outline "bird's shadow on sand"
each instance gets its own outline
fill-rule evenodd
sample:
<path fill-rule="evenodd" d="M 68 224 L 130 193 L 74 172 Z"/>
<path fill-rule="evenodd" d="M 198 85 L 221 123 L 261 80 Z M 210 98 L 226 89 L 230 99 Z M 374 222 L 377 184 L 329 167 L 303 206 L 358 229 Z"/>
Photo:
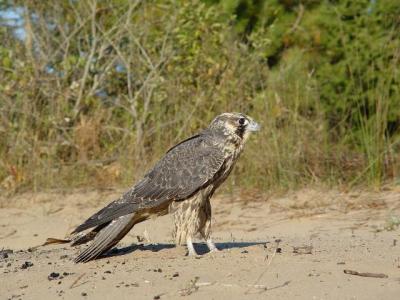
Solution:
<path fill-rule="evenodd" d="M 146 244 L 148 245 L 140 244 L 133 244 L 125 247 L 119 248 L 115 248 L 110 251 L 104 255 L 99 258 L 109 258 L 109 257 L 126 255 L 135 251 L 145 251 L 158 252 L 163 250 L 175 248 L 175 244 L 165 243 L 159 244 Z M 222 251 L 225 250 L 239 248 L 244 248 L 259 245 L 265 245 L 269 242 L 226 242 L 222 243 L 216 243 L 217 248 Z M 199 255 L 203 255 L 209 252 L 206 243 L 194 243 L 194 248 L 195 246 L 196 251 Z"/>

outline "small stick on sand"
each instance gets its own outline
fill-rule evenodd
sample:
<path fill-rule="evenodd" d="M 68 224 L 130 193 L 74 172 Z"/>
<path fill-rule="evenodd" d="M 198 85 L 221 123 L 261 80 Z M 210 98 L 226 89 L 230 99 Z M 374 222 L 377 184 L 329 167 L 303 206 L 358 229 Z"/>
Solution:
<path fill-rule="evenodd" d="M 258 283 L 264 274 L 267 272 L 268 268 L 272 262 L 276 254 L 280 248 L 278 247 L 281 240 L 277 239 L 276 241 L 275 239 L 276 247 L 273 253 L 271 258 L 268 262 L 263 272 L 262 272 L 254 283 L 253 285 L 249 285 L 249 287 L 245 292 L 244 294 L 248 294 L 251 290 L 253 286 L 254 287 L 258 285 Z M 267 290 L 267 287 L 265 287 L 264 290 Z"/>
<path fill-rule="evenodd" d="M 349 270 L 345 269 L 343 273 L 353 275 L 365 277 L 382 278 L 388 278 L 388 275 L 381 273 L 376 273 L 362 272 L 358 272 L 353 270 Z"/>
<path fill-rule="evenodd" d="M 71 289 L 77 286 L 78 285 L 76 285 L 81 278 L 85 275 L 87 274 L 85 273 L 84 273 L 79 276 L 78 277 L 70 286 L 70 290 Z"/>
<path fill-rule="evenodd" d="M 17 230 L 12 230 L 11 232 L 3 236 L 0 236 L 0 239 L 4 239 L 9 237 L 17 233 Z"/>

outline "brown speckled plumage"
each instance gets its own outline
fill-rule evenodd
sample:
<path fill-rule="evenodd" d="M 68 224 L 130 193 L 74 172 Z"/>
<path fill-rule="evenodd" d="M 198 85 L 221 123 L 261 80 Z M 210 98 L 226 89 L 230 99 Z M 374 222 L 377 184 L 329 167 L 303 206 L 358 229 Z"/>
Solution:
<path fill-rule="evenodd" d="M 133 187 L 119 198 L 92 216 L 73 231 L 72 245 L 77 245 L 93 240 L 91 244 L 74 260 L 78 262 L 86 262 L 97 257 L 117 244 L 131 229 L 134 225 L 145 220 L 154 215 L 162 215 L 173 212 L 175 221 L 175 235 L 177 244 L 188 243 L 189 254 L 195 254 L 191 238 L 199 235 L 207 240 L 207 244 L 211 250 L 216 249 L 210 238 L 211 224 L 211 210 L 210 199 L 215 191 L 227 178 L 240 154 L 250 131 L 258 130 L 258 125 L 250 117 L 237 113 L 225 113 L 216 117 L 208 128 L 171 148 L 161 160 Z M 86 234 L 82 232 L 90 228 L 94 228 Z"/>

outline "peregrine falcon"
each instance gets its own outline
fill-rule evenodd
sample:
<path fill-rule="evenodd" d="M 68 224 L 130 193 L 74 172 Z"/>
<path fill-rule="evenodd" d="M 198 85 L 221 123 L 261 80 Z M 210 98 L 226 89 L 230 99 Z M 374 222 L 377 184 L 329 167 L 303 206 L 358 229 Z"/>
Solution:
<path fill-rule="evenodd" d="M 188 255 L 197 255 L 191 239 L 198 235 L 204 238 L 210 251 L 218 250 L 211 238 L 211 210 L 210 199 L 218 187 L 226 180 L 239 156 L 251 131 L 258 131 L 260 127 L 252 118 L 241 113 L 223 113 L 215 118 L 207 128 L 169 149 L 162 159 L 135 185 L 118 199 L 112 202 L 89 218 L 72 232 L 71 246 L 77 245 L 92 241 L 90 245 L 75 258 L 75 262 L 87 262 L 103 254 L 114 246 L 131 230 L 134 225 L 151 217 L 172 213 L 174 217 L 174 234 L 177 245 L 187 244 Z"/>

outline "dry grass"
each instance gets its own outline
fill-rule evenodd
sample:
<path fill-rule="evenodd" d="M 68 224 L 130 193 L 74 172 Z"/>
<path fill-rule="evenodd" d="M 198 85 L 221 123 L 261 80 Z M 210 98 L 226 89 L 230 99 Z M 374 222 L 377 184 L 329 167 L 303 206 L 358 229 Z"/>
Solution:
<path fill-rule="evenodd" d="M 129 1 L 119 6 L 93 0 L 64 3 L 64 7 L 57 2 L 41 6 L 31 2 L 26 5 L 25 26 L 27 38 L 22 42 L 10 37 L 11 31 L 2 33 L 3 46 L 3 64 L 0 79 L 2 98 L 0 102 L 0 189 L 2 193 L 9 193 L 60 188 L 129 186 L 136 180 L 171 146 L 208 125 L 215 115 L 225 111 L 241 111 L 250 115 L 262 124 L 263 130 L 251 139 L 245 152 L 225 188 L 227 193 L 239 185 L 247 190 L 257 191 L 297 189 L 307 185 L 340 186 L 379 186 L 384 182 L 394 182 L 397 178 L 400 162 L 398 137 L 387 138 L 379 120 L 373 124 L 366 123 L 361 140 L 345 127 L 341 127 L 346 115 L 332 128 L 319 96 L 317 79 L 309 71 L 306 54 L 295 49 L 286 52 L 279 67 L 271 70 L 260 62 L 261 53 L 236 39 L 227 23 L 222 21 L 217 10 L 195 1 L 181 6 L 143 3 L 139 1 Z M 380 120 L 386 121 L 388 108 L 383 97 L 379 110 Z M 54 29 L 43 25 L 50 20 L 54 22 Z"/>

